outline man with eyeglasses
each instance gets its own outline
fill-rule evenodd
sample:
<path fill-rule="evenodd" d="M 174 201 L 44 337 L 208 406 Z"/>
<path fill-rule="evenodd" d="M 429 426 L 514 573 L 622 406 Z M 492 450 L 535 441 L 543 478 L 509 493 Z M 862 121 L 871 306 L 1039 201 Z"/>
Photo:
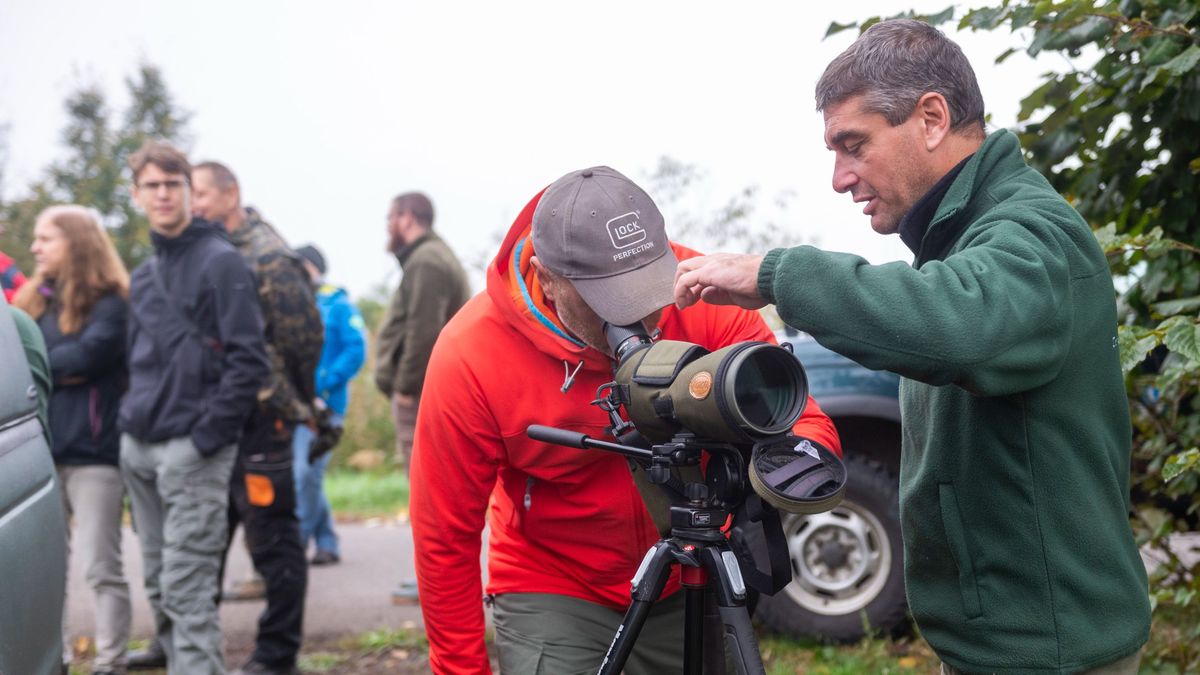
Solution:
<path fill-rule="evenodd" d="M 221 675 L 225 673 L 221 632 L 215 594 L 219 566 L 226 543 L 229 489 L 240 431 L 256 404 L 257 394 L 270 372 L 255 281 L 244 259 L 215 224 L 190 216 L 190 166 L 185 154 L 166 144 L 149 141 L 129 159 L 134 181 L 133 200 L 149 219 L 155 254 L 130 275 L 128 346 L 129 388 L 120 407 L 120 466 L 142 551 L 146 592 L 154 613 L 157 641 L 165 652 L 169 675 Z"/>

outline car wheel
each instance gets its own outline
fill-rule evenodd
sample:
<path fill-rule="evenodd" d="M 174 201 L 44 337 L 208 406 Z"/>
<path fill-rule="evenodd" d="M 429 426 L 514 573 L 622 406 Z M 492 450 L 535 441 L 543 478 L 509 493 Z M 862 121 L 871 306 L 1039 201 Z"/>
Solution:
<path fill-rule="evenodd" d="M 906 627 L 907 610 L 904 587 L 898 509 L 898 479 L 879 463 L 849 454 L 845 459 L 848 478 L 844 502 L 828 512 L 809 515 L 784 514 L 783 525 L 793 569 L 793 581 L 777 594 L 760 598 L 755 616 L 772 631 L 791 635 L 816 637 L 835 642 L 859 641 L 868 631 L 889 634 Z M 747 535 L 761 540 L 761 533 Z"/>

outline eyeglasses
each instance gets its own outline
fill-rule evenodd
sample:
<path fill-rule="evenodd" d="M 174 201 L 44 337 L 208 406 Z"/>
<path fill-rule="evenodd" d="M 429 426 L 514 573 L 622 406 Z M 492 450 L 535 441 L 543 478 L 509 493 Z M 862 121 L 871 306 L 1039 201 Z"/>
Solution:
<path fill-rule="evenodd" d="M 138 185 L 138 190 L 145 190 L 152 193 L 156 193 L 162 188 L 166 188 L 168 192 L 174 192 L 180 190 L 186 183 L 182 180 L 166 180 L 164 181 L 147 181 L 143 182 Z"/>

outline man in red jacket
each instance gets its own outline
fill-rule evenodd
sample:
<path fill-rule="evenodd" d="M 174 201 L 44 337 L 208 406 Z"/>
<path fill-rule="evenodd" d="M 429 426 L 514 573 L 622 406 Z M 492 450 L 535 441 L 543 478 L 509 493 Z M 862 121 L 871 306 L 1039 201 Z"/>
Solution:
<path fill-rule="evenodd" d="M 21 271 L 16 265 L 12 258 L 0 251 L 0 289 L 2 289 L 5 299 L 11 304 L 16 291 L 26 282 L 26 278 Z"/>
<path fill-rule="evenodd" d="M 488 272 L 487 290 L 471 299 L 444 328 L 431 356 L 414 442 L 410 503 L 419 587 L 433 670 L 437 673 L 489 673 L 479 560 L 485 513 L 490 527 L 488 601 L 493 607 L 499 663 L 504 673 L 561 673 L 597 669 L 630 600 L 630 581 L 641 560 L 659 536 L 622 455 L 550 445 L 527 438 L 525 428 L 534 422 L 605 438 L 608 416 L 590 403 L 600 385 L 611 380 L 613 363 L 602 328 L 603 321 L 623 326 L 641 320 L 665 339 L 691 341 L 711 350 L 745 340 L 774 340 L 757 312 L 703 304 L 679 311 L 671 303 L 676 260 L 698 254 L 668 241 L 660 212 L 644 191 L 610 167 L 596 167 L 567 174 L 530 201 L 515 221 Z M 632 674 L 679 672 L 683 664 L 683 606 L 677 570 L 643 628 L 625 671 Z M 796 432 L 835 450 L 841 447 L 831 421 L 810 398 Z"/>

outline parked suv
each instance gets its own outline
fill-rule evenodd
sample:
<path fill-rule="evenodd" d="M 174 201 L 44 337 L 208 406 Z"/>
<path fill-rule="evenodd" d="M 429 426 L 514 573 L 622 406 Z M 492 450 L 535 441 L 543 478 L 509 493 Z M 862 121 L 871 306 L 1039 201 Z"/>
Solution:
<path fill-rule="evenodd" d="M 63 673 L 61 626 L 66 575 L 66 538 L 64 509 L 51 456 L 38 415 L 38 397 L 9 305 L 0 297 L 0 675 L 42 675 Z"/>
<path fill-rule="evenodd" d="M 761 596 L 754 616 L 775 632 L 841 642 L 856 641 L 868 632 L 891 633 L 908 626 L 898 505 L 898 481 L 900 448 L 899 377 L 889 372 L 873 371 L 828 350 L 809 337 L 789 330 L 776 333 L 780 344 L 790 343 L 807 373 L 811 394 L 835 424 L 841 438 L 848 480 L 844 501 L 832 511 L 808 516 L 784 514 L 783 524 L 793 568 L 793 582 L 774 596 Z"/>

